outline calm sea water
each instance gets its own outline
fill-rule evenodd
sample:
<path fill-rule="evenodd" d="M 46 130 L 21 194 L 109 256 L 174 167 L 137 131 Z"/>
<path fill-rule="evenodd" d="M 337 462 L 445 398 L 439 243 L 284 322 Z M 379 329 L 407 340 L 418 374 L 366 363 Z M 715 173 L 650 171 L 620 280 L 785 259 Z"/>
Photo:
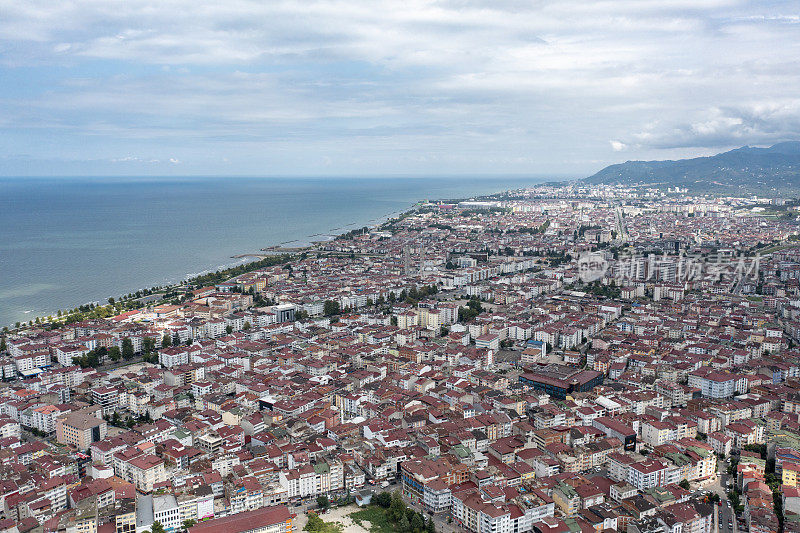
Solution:
<path fill-rule="evenodd" d="M 29 320 L 89 302 L 104 300 L 144 288 L 181 280 L 190 275 L 238 263 L 231 256 L 298 239 L 304 242 L 323 239 L 313 234 L 342 232 L 376 222 L 423 199 L 466 197 L 530 185 L 540 180 L 533 178 L 393 178 L 371 179 L 341 178 L 162 178 L 158 179 L 90 178 L 0 178 L 0 325 Z"/>

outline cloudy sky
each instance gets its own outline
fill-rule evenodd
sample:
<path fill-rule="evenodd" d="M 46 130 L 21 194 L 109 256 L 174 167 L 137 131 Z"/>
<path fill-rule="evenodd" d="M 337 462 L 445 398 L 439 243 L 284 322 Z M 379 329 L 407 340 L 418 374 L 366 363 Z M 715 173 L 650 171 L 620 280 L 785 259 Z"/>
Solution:
<path fill-rule="evenodd" d="M 758 145 L 800 138 L 800 5 L 797 1 L 689 0 L 467 0 L 433 1 L 129 0 L 0 0 L 0 175 L 102 174 L 327 175 L 532 174 L 589 175 L 605 165 L 630 159 L 657 159 L 704 155 L 747 144 Z"/>

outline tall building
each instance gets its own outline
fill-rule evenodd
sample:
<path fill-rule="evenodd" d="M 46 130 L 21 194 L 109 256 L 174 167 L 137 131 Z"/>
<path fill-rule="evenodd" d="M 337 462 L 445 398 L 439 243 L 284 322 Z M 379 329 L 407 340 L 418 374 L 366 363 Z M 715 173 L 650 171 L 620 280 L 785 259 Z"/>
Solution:
<path fill-rule="evenodd" d="M 105 438 L 107 430 L 107 425 L 104 420 L 85 410 L 70 413 L 56 420 L 56 438 L 59 443 L 73 446 L 80 450 L 88 450 L 92 443 L 97 442 Z"/>

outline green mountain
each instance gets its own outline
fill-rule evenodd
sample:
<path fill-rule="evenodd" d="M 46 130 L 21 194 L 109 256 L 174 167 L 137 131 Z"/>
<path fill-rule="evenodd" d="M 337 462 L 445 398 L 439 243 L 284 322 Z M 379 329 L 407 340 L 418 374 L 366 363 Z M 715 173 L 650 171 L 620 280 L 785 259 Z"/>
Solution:
<path fill-rule="evenodd" d="M 683 186 L 694 192 L 734 193 L 751 192 L 758 193 L 800 191 L 800 142 L 783 142 L 764 149 L 747 146 L 712 156 L 689 159 L 660 161 L 630 161 L 609 166 L 579 182 L 589 184 L 653 185 L 661 188 Z"/>

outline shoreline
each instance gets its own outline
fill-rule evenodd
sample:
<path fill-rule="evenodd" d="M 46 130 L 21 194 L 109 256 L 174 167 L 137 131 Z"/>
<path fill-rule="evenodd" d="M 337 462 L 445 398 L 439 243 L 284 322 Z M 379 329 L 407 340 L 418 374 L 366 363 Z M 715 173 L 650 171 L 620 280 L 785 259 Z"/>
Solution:
<path fill-rule="evenodd" d="M 96 295 L 90 300 L 70 307 L 38 310 L 29 304 L 22 304 L 16 315 L 21 327 L 16 328 L 14 320 L 0 326 L 7 327 L 9 332 L 36 326 L 37 319 L 43 324 L 63 322 L 62 318 L 79 312 L 88 313 L 91 309 L 108 307 L 108 302 L 112 297 L 116 304 L 145 299 L 142 307 L 164 299 L 152 297 L 161 294 L 167 294 L 180 288 L 198 277 L 228 270 L 279 255 L 292 255 L 312 251 L 322 244 L 333 241 L 351 231 L 364 227 L 371 229 L 378 228 L 390 220 L 404 215 L 430 203 L 444 202 L 449 203 L 470 200 L 491 198 L 522 187 L 542 183 L 534 177 L 526 184 L 516 184 L 509 188 L 500 183 L 492 192 L 460 196 L 451 195 L 436 197 L 427 196 L 424 191 L 419 191 L 420 197 L 409 199 L 403 208 L 392 207 L 390 211 L 377 217 L 373 214 L 363 222 L 355 221 L 334 228 L 291 240 L 287 240 L 267 246 L 256 251 L 245 251 L 228 256 L 231 261 L 179 276 L 168 277 L 160 284 L 156 282 L 148 286 L 130 289 L 127 294 L 103 297 Z M 284 246 L 296 242 L 301 246 Z M 123 307 L 121 313 L 131 308 Z M 58 311 L 62 311 L 62 317 L 57 316 Z M 142 296 L 134 296 L 138 291 Z M 48 316 L 54 320 L 48 322 Z"/>
<path fill-rule="evenodd" d="M 20 320 L 20 325 L 18 329 L 13 322 L 1 327 L 7 327 L 9 333 L 40 325 L 49 324 L 48 316 L 54 318 L 53 323 L 57 323 L 64 317 L 71 315 L 82 307 L 92 306 L 96 308 L 109 306 L 108 299 L 112 299 L 118 303 L 149 299 L 142 307 L 154 304 L 165 298 L 159 298 L 150 300 L 150 298 L 159 294 L 166 294 L 190 283 L 195 279 L 206 275 L 225 271 L 269 258 L 284 255 L 293 255 L 317 249 L 318 244 L 334 241 L 347 233 L 340 230 L 356 227 L 366 227 L 372 229 L 379 227 L 393 218 L 412 211 L 424 200 L 416 200 L 404 209 L 392 211 L 388 214 L 368 220 L 363 226 L 358 222 L 353 222 L 330 230 L 326 233 L 317 233 L 306 237 L 315 237 L 326 236 L 330 238 L 312 241 L 307 246 L 287 247 L 282 246 L 293 242 L 304 243 L 303 238 L 286 241 L 261 248 L 259 252 L 249 252 L 232 255 L 229 259 L 237 259 L 238 261 L 208 268 L 198 272 L 188 273 L 180 280 L 170 279 L 159 285 L 155 284 L 150 286 L 132 290 L 128 293 L 134 295 L 138 292 L 147 293 L 139 297 L 128 298 L 127 294 L 119 296 L 109 296 L 104 303 L 98 300 L 88 301 L 67 309 L 57 309 L 48 314 L 25 316 L 26 320 Z M 36 312 L 35 308 L 22 312 L 26 315 Z M 61 317 L 55 315 L 60 311 Z M 36 323 L 37 318 L 41 323 Z M 496 192 L 490 195 L 500 194 Z"/>

